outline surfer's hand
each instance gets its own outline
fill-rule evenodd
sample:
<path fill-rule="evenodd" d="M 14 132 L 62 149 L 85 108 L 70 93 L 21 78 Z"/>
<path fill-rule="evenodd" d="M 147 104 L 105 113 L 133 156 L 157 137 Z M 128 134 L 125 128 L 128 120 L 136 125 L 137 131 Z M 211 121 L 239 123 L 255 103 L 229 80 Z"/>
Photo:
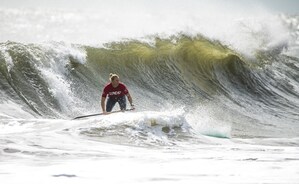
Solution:
<path fill-rule="evenodd" d="M 134 110 L 135 109 L 134 104 L 131 104 L 131 109 Z"/>

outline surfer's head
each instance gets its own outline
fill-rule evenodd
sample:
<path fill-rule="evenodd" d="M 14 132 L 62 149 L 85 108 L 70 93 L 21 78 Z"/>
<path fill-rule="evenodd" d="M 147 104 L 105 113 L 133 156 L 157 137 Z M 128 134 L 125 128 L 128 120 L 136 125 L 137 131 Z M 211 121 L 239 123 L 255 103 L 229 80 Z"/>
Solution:
<path fill-rule="evenodd" d="M 113 86 L 118 86 L 119 82 L 119 76 L 116 74 L 110 73 L 109 78 Z"/>

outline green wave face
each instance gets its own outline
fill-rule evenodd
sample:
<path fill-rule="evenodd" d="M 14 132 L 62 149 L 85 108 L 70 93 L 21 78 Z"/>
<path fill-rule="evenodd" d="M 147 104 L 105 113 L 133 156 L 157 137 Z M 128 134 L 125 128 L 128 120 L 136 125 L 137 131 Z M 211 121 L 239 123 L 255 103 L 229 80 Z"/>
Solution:
<path fill-rule="evenodd" d="M 181 96 L 184 91 L 185 96 L 200 90 L 198 96 L 214 94 L 217 86 L 217 80 L 215 77 L 215 69 L 219 67 L 225 67 L 229 65 L 233 65 L 237 62 L 242 62 L 240 58 L 232 51 L 219 43 L 208 40 L 200 36 L 193 38 L 185 36 L 180 36 L 166 39 L 155 38 L 154 43 L 146 43 L 134 40 L 132 41 L 113 43 L 107 44 L 105 48 L 87 48 L 88 65 L 93 69 L 97 70 L 101 77 L 108 76 L 111 71 L 121 74 L 122 78 L 133 83 L 137 86 L 150 90 L 164 91 L 168 91 L 164 96 L 172 95 L 175 97 Z"/>

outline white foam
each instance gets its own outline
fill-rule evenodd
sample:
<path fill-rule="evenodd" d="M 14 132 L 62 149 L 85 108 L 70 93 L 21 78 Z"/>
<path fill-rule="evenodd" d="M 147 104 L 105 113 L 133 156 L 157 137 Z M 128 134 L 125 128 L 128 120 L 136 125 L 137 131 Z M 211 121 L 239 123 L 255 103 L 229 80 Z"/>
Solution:
<path fill-rule="evenodd" d="M 3 56 L 6 63 L 7 69 L 9 73 L 11 69 L 14 65 L 14 64 L 11 57 L 8 52 L 7 52 L 5 47 L 2 47 L 0 44 L 0 51 L 2 56 Z"/>
<path fill-rule="evenodd" d="M 133 142 L 134 144 L 145 143 L 153 143 L 172 144 L 168 137 L 170 135 L 174 135 L 178 133 L 173 130 L 178 127 L 182 132 L 187 132 L 187 135 L 190 128 L 188 124 L 185 119 L 184 111 L 177 109 L 176 110 L 162 111 L 159 112 L 155 111 L 131 112 L 127 112 L 123 113 L 121 112 L 113 114 L 107 115 L 102 115 L 97 117 L 81 120 L 89 127 L 83 128 L 89 131 L 94 129 L 95 131 L 99 128 L 102 130 L 108 129 L 113 135 L 117 135 L 121 132 L 125 133 L 125 137 L 128 139 L 134 139 Z M 117 139 L 111 140 L 111 142 L 117 141 Z M 82 127 L 80 128 L 80 132 L 82 132 Z"/>
<path fill-rule="evenodd" d="M 70 108 L 74 106 L 74 102 L 78 102 L 80 99 L 76 97 L 72 91 L 71 85 L 71 81 L 70 81 L 68 76 L 71 70 L 70 65 L 70 56 L 75 60 L 72 62 L 77 62 L 83 64 L 86 62 L 86 54 L 85 50 L 75 46 L 64 43 L 59 43 L 51 42 L 53 43 L 43 44 L 41 46 L 45 55 L 48 59 L 44 60 L 37 68 L 41 73 L 44 79 L 47 83 L 49 87 L 49 90 L 52 94 L 54 98 L 58 100 L 62 111 L 67 114 Z"/>
<path fill-rule="evenodd" d="M 107 116 L 102 116 L 100 120 L 100 124 L 102 125 L 106 125 L 110 126 L 113 125 L 126 124 L 135 126 L 146 127 L 157 126 L 155 125 L 162 126 L 179 127 L 186 123 L 185 119 L 184 118 L 184 112 L 180 110 L 175 110 L 173 111 L 160 111 L 162 112 L 154 111 L 134 112 L 122 113 L 118 113 Z"/>
<path fill-rule="evenodd" d="M 5 101 L 1 102 L 0 107 L 0 117 L 5 119 L 18 118 L 34 118 L 34 116 L 26 111 L 25 111 L 21 105 L 11 101 L 6 100 L 8 101 Z"/>

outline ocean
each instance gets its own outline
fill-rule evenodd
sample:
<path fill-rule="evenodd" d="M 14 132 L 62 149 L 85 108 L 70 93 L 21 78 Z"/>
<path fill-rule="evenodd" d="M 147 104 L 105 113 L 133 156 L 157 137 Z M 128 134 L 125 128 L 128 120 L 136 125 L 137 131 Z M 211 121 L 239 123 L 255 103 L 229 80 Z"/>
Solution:
<path fill-rule="evenodd" d="M 78 0 L 72 2 L 65 0 L 60 2 L 26 1 L 21 6 L 17 3 L 10 7 L 3 3 L 0 8 L 0 179 L 3 184 L 102 183 L 241 183 L 293 184 L 299 182 L 299 14 L 276 13 L 256 5 L 244 8 L 226 3 L 198 1 L 95 1 L 85 2 Z M 127 86 L 135 104 L 135 110 L 73 120 L 75 117 L 97 113 L 101 113 L 100 99 L 103 88 L 109 81 L 109 73 L 118 73 L 121 81 Z M 117 104 L 113 110 L 120 110 Z"/>

